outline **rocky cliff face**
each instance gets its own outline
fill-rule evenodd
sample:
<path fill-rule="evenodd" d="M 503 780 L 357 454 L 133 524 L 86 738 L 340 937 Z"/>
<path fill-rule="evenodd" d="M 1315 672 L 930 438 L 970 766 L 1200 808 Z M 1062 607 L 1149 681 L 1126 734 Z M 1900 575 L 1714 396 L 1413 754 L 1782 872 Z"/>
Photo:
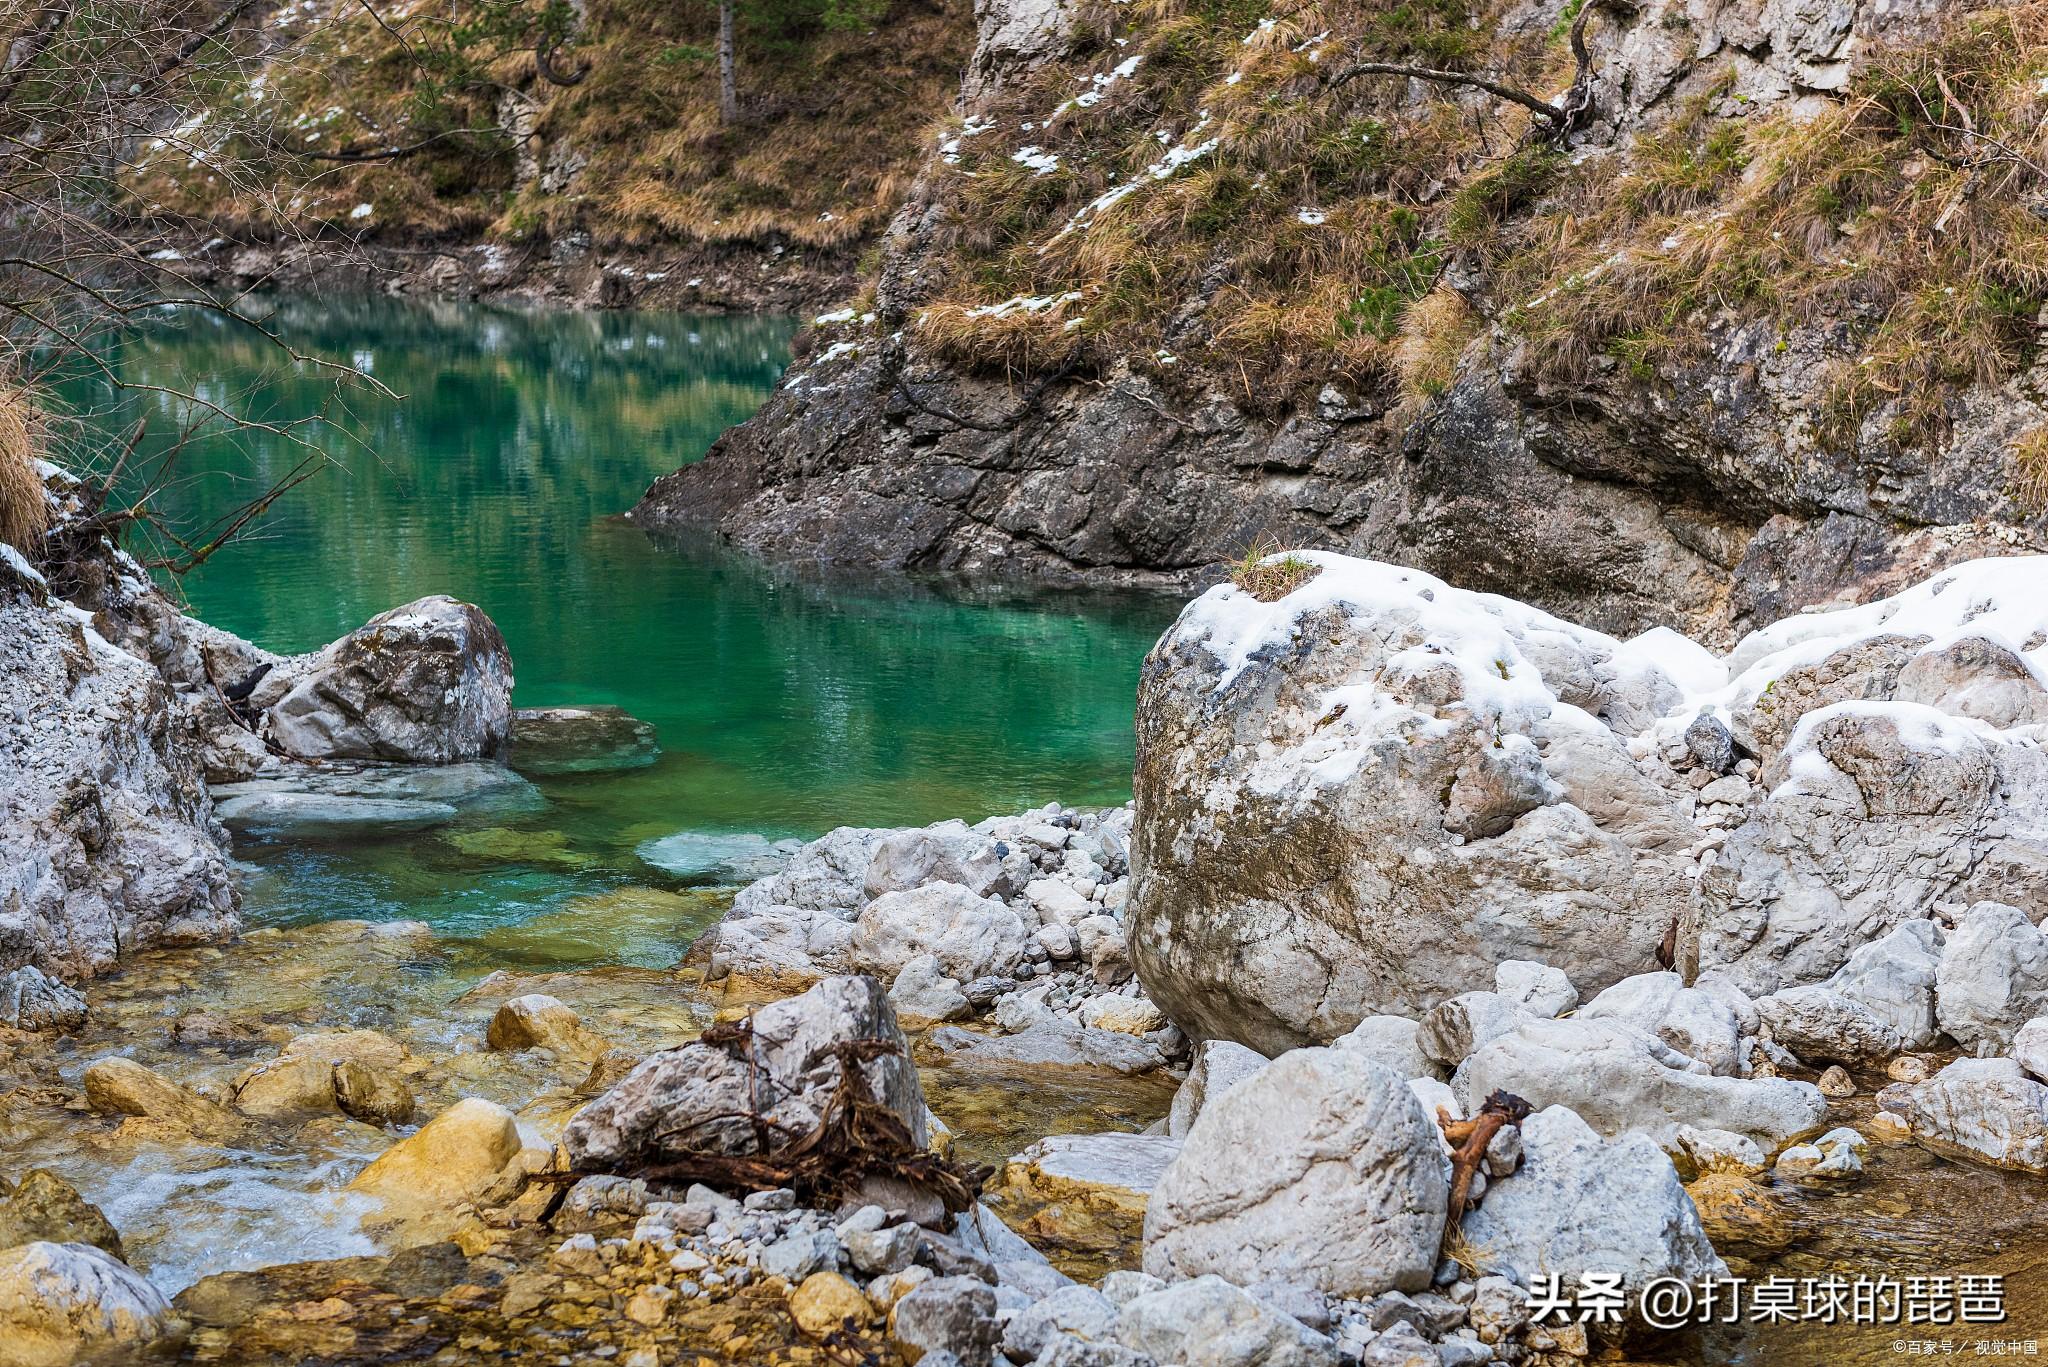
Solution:
<path fill-rule="evenodd" d="M 0 691 L 11 713 L 0 724 L 0 970 L 26 965 L 71 980 L 108 970 L 122 953 L 152 944 L 192 943 L 228 934 L 237 924 L 238 898 L 227 860 L 224 833 L 213 820 L 203 778 L 200 739 L 189 715 L 174 705 L 171 687 L 151 665 L 108 642 L 82 613 L 52 598 L 41 576 L 8 550 L 0 569 Z"/>
<path fill-rule="evenodd" d="M 1060 4 L 986 4 L 956 128 L 943 136 L 891 234 L 870 296 L 817 322 L 777 396 L 700 462 L 658 482 L 632 515 L 645 526 L 708 525 L 762 553 L 919 569 L 1019 572 L 1065 581 L 1198 581 L 1258 542 L 1328 547 L 1406 564 L 1621 632 L 1666 623 L 1718 644 L 1809 603 L 1889 592 L 1954 561 L 2041 544 L 2044 434 L 2034 320 L 2041 290 L 1993 262 L 2031 256 L 2044 239 L 2021 207 L 2045 187 L 1997 157 L 1951 178 L 1961 148 L 1898 132 L 1886 101 L 2013 123 L 2026 147 L 2039 132 L 2010 42 L 2043 23 L 2039 5 L 2002 10 L 2009 40 L 1940 3 L 1762 7 L 1695 1 L 1596 11 L 1586 30 L 1588 112 L 1561 141 L 1489 98 L 1408 81 L 1330 79 L 1351 56 L 1493 71 L 1560 103 L 1570 69 L 1566 14 L 1550 3 L 1315 12 L 1236 29 L 1195 6 L 1157 23 Z"/>

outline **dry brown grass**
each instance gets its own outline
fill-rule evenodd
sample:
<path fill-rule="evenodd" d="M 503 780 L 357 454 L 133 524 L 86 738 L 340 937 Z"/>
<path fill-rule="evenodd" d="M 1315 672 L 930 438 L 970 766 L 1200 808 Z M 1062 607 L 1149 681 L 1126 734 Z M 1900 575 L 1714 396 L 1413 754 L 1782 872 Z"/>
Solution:
<path fill-rule="evenodd" d="M 951 279 L 912 323 L 951 359 L 1008 375 L 1052 364 L 1107 370 L 1125 359 L 1189 389 L 1213 384 L 1251 411 L 1279 414 L 1334 382 L 1359 395 L 1389 394 L 1399 388 L 1407 313 L 1430 291 L 1442 266 L 1441 185 L 1461 179 L 1487 139 L 1512 146 L 1528 123 L 1520 112 L 1462 110 L 1446 100 L 1408 101 L 1401 82 L 1354 82 L 1333 93 L 1322 86 L 1331 69 L 1354 52 L 1497 70 L 1531 80 L 1553 60 L 1540 37 L 1496 35 L 1495 8 L 1432 0 L 1290 5 L 1246 42 L 1265 6 L 1220 19 L 1217 5 L 1160 1 L 1117 12 L 1100 45 L 1012 90 L 991 114 L 998 131 L 962 140 L 956 173 L 941 190 L 952 197 Z M 1007 298 L 1080 296 L 1062 311 L 997 317 L 987 310 Z M 1144 58 L 1132 75 L 1109 84 L 1093 107 L 1062 102 L 1133 54 Z M 1040 175 L 1010 156 L 1024 140 L 1060 156 L 1057 169 Z M 1202 148 L 1215 145 L 1161 176 L 1165 148 Z M 1108 207 L 1090 207 L 1127 187 L 1135 187 Z"/>
<path fill-rule="evenodd" d="M 2014 443 L 2012 452 L 2016 469 L 2016 479 L 2009 493 L 2029 511 L 2037 514 L 2048 511 L 2048 426 L 2041 426 L 2022 434 Z"/>
<path fill-rule="evenodd" d="M 1230 565 L 1230 580 L 1236 587 L 1262 602 L 1276 602 L 1321 574 L 1321 568 L 1296 553 L 1278 549 L 1268 540 L 1263 540 Z"/>
<path fill-rule="evenodd" d="M 950 104 L 973 34 L 968 7 L 902 0 L 870 31 L 813 30 L 773 44 L 742 41 L 741 90 L 750 117 L 730 128 L 718 120 L 716 74 L 689 54 L 710 44 L 716 11 L 637 0 L 591 0 L 586 34 L 573 59 L 592 68 L 580 86 L 555 89 L 537 81 L 530 50 L 514 50 L 490 65 L 492 80 L 541 100 L 534 146 L 541 156 L 562 140 L 588 160 L 566 189 L 516 188 L 514 144 L 501 135 L 456 138 L 422 155 L 391 163 L 332 166 L 293 207 L 297 226 L 328 224 L 354 235 L 491 235 L 507 242 L 586 231 L 601 246 L 641 246 L 671 242 L 783 244 L 800 250 L 849 251 L 878 234 L 901 201 L 929 144 L 921 137 L 932 110 Z M 408 126 L 415 73 L 392 37 L 357 6 L 335 6 L 332 15 L 299 39 L 306 60 L 274 68 L 263 104 L 295 140 L 316 137 L 318 147 L 376 144 Z M 247 233 L 274 230 L 257 209 L 173 148 L 147 159 L 131 180 L 137 199 L 175 214 Z M 495 91 L 479 91 L 458 101 L 459 123 L 488 130 L 499 120 Z M 374 205 L 367 221 L 349 217 L 361 202 Z M 247 102 L 246 91 L 227 91 L 223 102 Z"/>
<path fill-rule="evenodd" d="M 28 555 L 32 561 L 38 557 L 41 539 L 48 527 L 48 505 L 41 479 L 34 467 L 36 448 L 32 410 L 20 392 L 0 389 L 0 539 Z"/>
<path fill-rule="evenodd" d="M 1939 442 L 1958 390 L 2016 374 L 2034 353 L 2036 316 L 2048 300 L 2048 225 L 2025 207 L 2042 193 L 2048 141 L 2038 55 L 2048 40 L 2048 3 L 2033 2 L 1961 17 L 1932 41 L 1874 52 L 1850 100 L 1806 122 L 1782 112 L 1738 124 L 1699 113 L 1640 143 L 1625 163 L 1612 158 L 1558 174 L 1541 208 L 1491 245 L 1506 322 L 1531 339 L 1535 366 L 1561 378 L 1583 375 L 1600 355 L 1613 356 L 1644 381 L 1703 355 L 1719 330 L 1766 321 L 1786 340 L 1801 327 L 1841 323 L 1850 329 L 1853 352 L 1831 365 L 1815 424 L 1829 441 L 1845 445 L 1869 438 L 1872 421 L 1892 441 Z"/>

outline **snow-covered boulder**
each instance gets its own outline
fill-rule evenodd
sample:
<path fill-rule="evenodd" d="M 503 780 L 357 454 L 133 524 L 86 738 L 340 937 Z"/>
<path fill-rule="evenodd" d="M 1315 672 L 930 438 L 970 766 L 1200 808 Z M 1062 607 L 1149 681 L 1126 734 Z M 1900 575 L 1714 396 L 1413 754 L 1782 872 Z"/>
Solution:
<path fill-rule="evenodd" d="M 1420 571 L 1310 551 L 1313 576 L 1274 603 L 1225 583 L 1190 604 L 1148 657 L 1140 685 L 1130 934 L 1134 962 L 1148 993 L 1183 1028 L 1269 1051 L 1333 1039 L 1375 1011 L 1417 1015 L 1443 998 L 1489 982 L 1504 959 L 1569 960 L 1582 987 L 1596 989 L 1655 966 L 1656 949 L 1685 908 L 1691 883 L 1681 851 L 1697 836 L 1680 801 L 1636 765 L 1626 741 L 1686 697 L 1678 678 L 1706 654 L 1665 632 L 1657 650 L 1635 647 L 1498 596 L 1464 592 Z"/>
<path fill-rule="evenodd" d="M 1712 698 L 1733 720 L 1738 737 L 1761 757 L 1764 796 L 1700 879 L 1699 905 L 1679 941 L 1680 968 L 1724 967 L 1752 996 L 1829 979 L 1858 948 L 1945 905 L 1992 901 L 2038 906 L 2048 888 L 2048 758 L 2030 732 L 2048 716 L 2048 558 L 2016 557 L 1966 562 L 1892 597 L 1860 606 L 1802 615 L 1748 636 L 1727 660 L 1732 681 Z"/>
<path fill-rule="evenodd" d="M 1332 1295 L 1369 1297 L 1390 1289 L 1421 1290 L 1431 1282 L 1444 1220 L 1449 1184 L 1434 1125 L 1403 1078 L 1357 1054 L 1325 1047 L 1289 1051 L 1208 1104 L 1190 1127 L 1179 1153 L 1154 1189 L 1145 1220 L 1144 1270 L 1170 1280 L 1213 1273 L 1245 1286 L 1269 1279 L 1312 1286 Z"/>

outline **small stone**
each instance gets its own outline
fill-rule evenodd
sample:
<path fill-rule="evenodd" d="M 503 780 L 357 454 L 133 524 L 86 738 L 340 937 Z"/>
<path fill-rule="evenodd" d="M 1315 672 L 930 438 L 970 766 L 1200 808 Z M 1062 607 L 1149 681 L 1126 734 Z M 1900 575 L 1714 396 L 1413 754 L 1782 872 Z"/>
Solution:
<path fill-rule="evenodd" d="M 332 1088 L 338 1107 L 346 1115 L 363 1123 L 384 1127 L 410 1123 L 416 1111 L 416 1099 L 407 1085 L 397 1077 L 378 1072 L 358 1062 L 343 1061 L 332 1065 Z"/>
<path fill-rule="evenodd" d="M 1778 1155 L 1775 1165 L 1775 1173 L 1782 1178 L 1799 1178 L 1811 1175 L 1826 1159 L 1826 1155 L 1816 1146 L 1809 1144 L 1797 1144 L 1787 1148 Z"/>
<path fill-rule="evenodd" d="M 847 1251 L 855 1268 L 870 1276 L 899 1271 L 913 1263 L 918 1248 L 920 1231 L 916 1226 L 905 1224 L 881 1230 L 851 1233 L 845 1240 Z"/>
<path fill-rule="evenodd" d="M 795 1191 L 785 1188 L 777 1188 L 749 1193 L 742 1201 L 743 1208 L 750 1212 L 784 1212 L 794 1210 L 796 1205 Z"/>
<path fill-rule="evenodd" d="M 918 1287 L 895 1304 L 890 1316 L 890 1335 L 913 1364 L 931 1353 L 953 1352 L 966 1367 L 989 1367 L 1001 1332 L 997 1319 L 997 1296 L 991 1287 L 973 1277 L 938 1277 Z"/>
<path fill-rule="evenodd" d="M 1902 1117 L 1889 1111 L 1879 1110 L 1864 1122 L 1866 1127 L 1878 1142 L 1890 1145 L 1902 1145 L 1912 1142 L 1912 1132 L 1910 1124 Z"/>
<path fill-rule="evenodd" d="M 836 1272 L 824 1271 L 809 1276 L 790 1294 L 789 1305 L 792 1317 L 801 1331 L 810 1337 L 821 1338 L 843 1327 L 858 1329 L 865 1326 L 873 1316 L 873 1307 L 857 1286 Z"/>
<path fill-rule="evenodd" d="M 1925 1081 L 1932 1074 L 1926 1058 L 1909 1054 L 1896 1057 L 1887 1065 L 1886 1074 L 1889 1079 L 1899 1082 L 1914 1083 Z"/>
<path fill-rule="evenodd" d="M 1839 1065 L 1831 1065 L 1820 1076 L 1817 1083 L 1819 1089 L 1825 1096 L 1840 1098 L 1854 1096 L 1857 1090 L 1854 1081 L 1846 1070 Z"/>
<path fill-rule="evenodd" d="M 674 1294 L 670 1288 L 660 1285 L 651 1285 L 642 1288 L 629 1298 L 624 1308 L 624 1313 L 628 1319 L 649 1328 L 658 1327 L 666 1321 Z"/>

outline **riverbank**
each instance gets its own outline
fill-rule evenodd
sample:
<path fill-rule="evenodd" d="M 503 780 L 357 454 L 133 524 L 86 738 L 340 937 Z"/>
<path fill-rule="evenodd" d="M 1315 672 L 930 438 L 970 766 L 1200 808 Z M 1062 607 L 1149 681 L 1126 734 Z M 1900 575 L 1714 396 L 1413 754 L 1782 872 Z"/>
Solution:
<path fill-rule="evenodd" d="M 174 275 L 224 295 L 274 290 L 309 297 L 345 297 L 352 294 L 516 304 L 605 311 L 658 310 L 714 315 L 812 314 L 833 307 L 856 289 L 858 250 L 768 244 L 679 242 L 657 246 L 596 245 L 588 234 L 576 234 L 528 244 L 424 234 L 416 239 L 353 240 L 314 236 L 305 240 L 237 243 L 206 234 L 189 235 L 155 246 L 152 258 Z"/>

